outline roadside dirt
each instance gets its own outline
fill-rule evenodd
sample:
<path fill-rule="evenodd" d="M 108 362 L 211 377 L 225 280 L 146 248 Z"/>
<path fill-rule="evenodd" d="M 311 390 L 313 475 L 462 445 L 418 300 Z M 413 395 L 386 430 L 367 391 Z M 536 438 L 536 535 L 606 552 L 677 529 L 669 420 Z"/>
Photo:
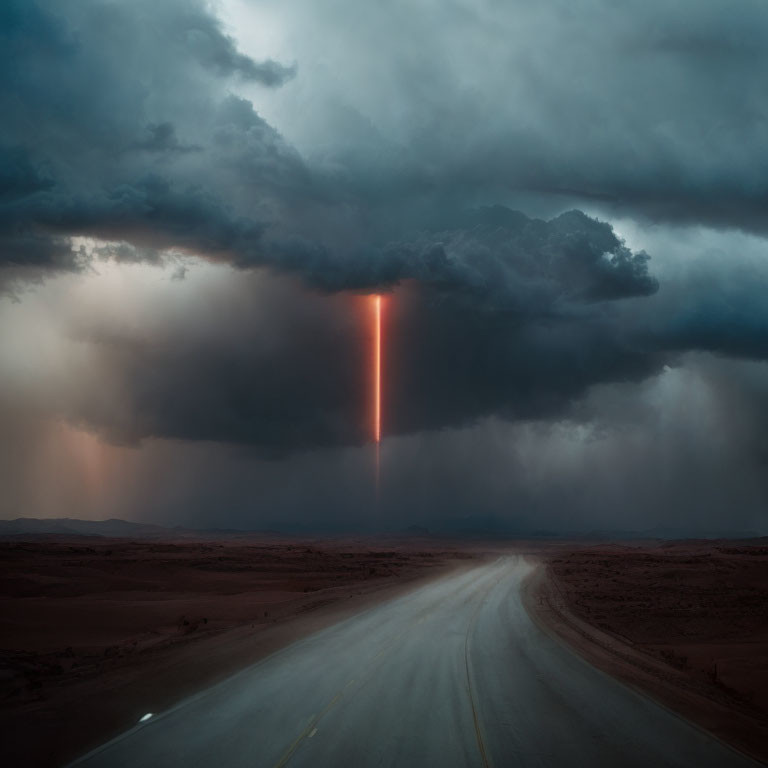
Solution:
<path fill-rule="evenodd" d="M 301 638 L 451 569 L 465 567 L 472 555 L 428 542 L 342 541 L 214 541 L 198 542 L 109 540 L 77 537 L 71 540 L 0 541 L 0 764 L 7 766 L 58 766 L 130 728 L 147 712 L 159 712 Z"/>
<path fill-rule="evenodd" d="M 743 543 L 709 541 L 638 545 L 601 545 L 548 552 L 525 594 L 529 610 L 540 624 L 560 637 L 595 665 L 650 696 L 742 751 L 768 763 L 768 542 Z"/>

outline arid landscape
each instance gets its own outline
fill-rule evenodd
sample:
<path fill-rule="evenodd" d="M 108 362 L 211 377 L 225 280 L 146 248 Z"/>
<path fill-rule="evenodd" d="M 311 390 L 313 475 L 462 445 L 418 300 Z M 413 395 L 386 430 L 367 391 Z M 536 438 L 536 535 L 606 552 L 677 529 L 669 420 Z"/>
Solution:
<path fill-rule="evenodd" d="M 651 696 L 741 750 L 762 759 L 768 758 L 768 548 L 765 541 L 632 542 L 620 544 L 545 541 L 460 543 L 430 538 L 318 540 L 255 536 L 131 539 L 37 534 L 0 540 L 0 704 L 3 726 L 3 763 L 57 766 L 129 728 L 148 712 L 159 712 L 298 639 L 437 577 L 515 552 L 538 564 L 525 589 L 527 607 L 538 623 L 603 670 Z"/>
<path fill-rule="evenodd" d="M 96 536 L 81 537 L 41 536 L 0 541 L 0 718 L 2 725 L 0 760 L 4 765 L 57 766 L 134 725 L 144 713 L 161 711 L 292 641 L 341 619 L 432 575 L 460 567 L 472 556 L 453 547 L 424 541 L 324 541 L 246 538 L 188 541 L 107 539 Z"/>
<path fill-rule="evenodd" d="M 648 694 L 735 746 L 768 762 L 768 541 L 761 539 L 741 542 L 713 541 L 654 542 L 643 545 L 606 544 L 560 550 L 546 557 L 546 568 L 529 594 L 529 605 L 538 618 L 597 666 Z"/>

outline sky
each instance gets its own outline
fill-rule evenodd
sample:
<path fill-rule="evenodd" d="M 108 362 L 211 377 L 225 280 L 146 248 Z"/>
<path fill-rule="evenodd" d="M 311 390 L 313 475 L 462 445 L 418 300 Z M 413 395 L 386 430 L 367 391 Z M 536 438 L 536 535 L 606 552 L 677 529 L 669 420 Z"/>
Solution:
<path fill-rule="evenodd" d="M 737 531 L 768 532 L 768 83 L 768 8 L 762 0 L 627 0 L 417 0 L 220 0 L 77 0 L 5 0 L 0 15 L 0 517 L 122 518 L 168 525 L 326 532 L 397 531 L 416 525 L 443 532 Z M 370 297 L 385 296 L 381 487 L 375 491 L 372 434 Z"/>

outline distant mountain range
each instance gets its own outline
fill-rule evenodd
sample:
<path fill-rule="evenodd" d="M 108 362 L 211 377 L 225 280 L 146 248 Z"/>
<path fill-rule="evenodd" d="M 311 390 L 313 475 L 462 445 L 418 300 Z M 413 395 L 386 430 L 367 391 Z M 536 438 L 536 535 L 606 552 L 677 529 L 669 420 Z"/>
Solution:
<path fill-rule="evenodd" d="M 59 536 L 86 536 L 139 539 L 198 538 L 236 538 L 254 536 L 266 537 L 314 535 L 356 535 L 351 531 L 320 531 L 313 529 L 282 531 L 273 530 L 197 529 L 140 523 L 115 518 L 104 520 L 83 520 L 71 518 L 18 518 L 13 520 L 0 520 L 0 537 Z M 431 530 L 415 524 L 399 532 L 381 535 L 446 538 L 529 539 L 557 539 L 603 541 L 650 539 L 672 540 L 681 539 L 750 539 L 760 537 L 755 531 L 717 530 L 697 531 L 674 528 L 654 528 L 640 531 L 626 530 L 595 530 L 587 532 L 538 530 L 534 531 L 514 530 L 500 526 L 494 521 L 466 519 Z"/>
<path fill-rule="evenodd" d="M 692 539 L 748 539 L 761 537 L 759 533 L 755 531 L 720 529 L 710 529 L 698 530 L 668 527 L 656 527 L 640 531 L 600 530 L 594 531 L 584 534 L 571 534 L 575 537 L 579 536 L 583 538 L 608 540 L 625 539 L 658 539 L 669 540 Z"/>
<path fill-rule="evenodd" d="M 440 524 L 432 524 L 429 528 L 439 536 L 476 538 L 525 539 L 558 539 L 599 541 L 622 540 L 652 540 L 709 539 L 749 539 L 761 536 L 757 531 L 726 529 L 702 529 L 661 526 L 641 530 L 625 529 L 559 530 L 543 529 L 531 529 L 512 520 L 490 515 L 474 517 L 470 516 L 456 517 L 447 519 Z"/>
<path fill-rule="evenodd" d="M 230 529 L 193 529 L 180 527 L 166 527 L 157 525 L 133 522 L 115 518 L 104 520 L 84 520 L 69 518 L 52 518 L 48 519 L 28 518 L 18 518 L 14 520 L 0 520 L 0 537 L 29 536 L 94 536 L 112 538 L 151 539 L 186 538 L 209 537 L 213 535 L 224 538 L 252 535 L 269 536 L 280 535 L 273 531 L 246 531 Z"/>

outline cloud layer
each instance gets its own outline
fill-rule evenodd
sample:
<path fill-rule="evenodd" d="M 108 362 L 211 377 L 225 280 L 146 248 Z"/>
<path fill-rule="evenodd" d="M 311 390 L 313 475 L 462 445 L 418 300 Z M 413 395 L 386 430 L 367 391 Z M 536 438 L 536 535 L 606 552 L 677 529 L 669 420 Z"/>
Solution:
<path fill-rule="evenodd" d="M 0 257 L 5 265 L 23 268 L 75 268 L 78 254 L 67 248 L 67 237 L 89 236 L 158 249 L 173 247 L 216 257 L 236 250 L 255 255 L 272 200 L 277 192 L 305 183 L 301 160 L 245 100 L 226 94 L 227 81 L 252 81 L 266 88 L 279 87 L 295 75 L 297 69 L 268 60 L 258 62 L 240 53 L 202 2 L 173 1 L 166 3 L 110 3 L 88 0 L 64 11 L 57 3 L 31 3 L 11 1 L 0 11 L 0 68 L 3 84 L 0 106 L 5 116 L 0 134 Z"/>
<path fill-rule="evenodd" d="M 691 420 L 645 426 L 654 412 L 670 414 L 668 377 L 713 393 L 702 406 L 723 438 L 725 466 L 744 466 L 749 510 L 764 502 L 764 446 L 735 405 L 743 396 L 750 419 L 761 424 L 768 409 L 760 387 L 768 351 L 768 316 L 764 303 L 768 95 L 755 73 L 766 62 L 768 13 L 762 1 L 738 0 L 725 12 L 713 1 L 610 3 L 523 2 L 389 3 L 363 7 L 349 0 L 209 4 L 200 0 L 149 2 L 10 0 L 0 11 L 0 288 L 12 286 L 29 311 L 0 341 L 0 360 L 7 360 L 0 409 L 16 415 L 4 456 L 30 425 L 29 457 L 52 421 L 85 430 L 116 451 L 175 444 L 180 452 L 232 450 L 279 474 L 293 466 L 311 487 L 326 470 L 337 487 L 357 460 L 345 454 L 369 441 L 366 293 L 383 292 L 387 298 L 386 434 L 400 446 L 401 487 L 392 504 L 412 507 L 420 493 L 459 516 L 472 498 L 491 515 L 509 498 L 526 507 L 554 510 L 569 493 L 530 484 L 518 460 L 519 493 L 507 485 L 484 498 L 484 467 L 515 450 L 499 446 L 499 432 L 557 466 L 593 502 L 614 497 L 600 468 L 627 483 L 635 460 L 640 474 L 659 473 L 653 433 L 674 446 L 678 478 L 647 500 L 689 498 L 680 490 L 701 468 L 717 465 L 716 450 L 686 458 Z M 571 431 L 604 429 L 622 462 L 580 443 L 588 468 L 580 480 L 559 446 L 537 437 L 536 428 L 556 435 L 565 423 Z M 449 471 L 436 459 L 433 487 L 450 487 L 463 448 L 481 456 L 460 474 L 466 489 L 433 495 L 404 478 L 420 440 L 452 466 Z M 173 264 L 173 291 L 128 277 Z M 50 312 L 24 286 L 42 277 L 55 310 Z M 39 329 L 48 322 L 48 357 L 39 354 Z M 98 312 L 87 310 L 95 284 L 103 294 Z M 623 432 L 638 429 L 641 451 Z M 173 312 L 164 305 L 173 296 L 185 297 Z"/>

